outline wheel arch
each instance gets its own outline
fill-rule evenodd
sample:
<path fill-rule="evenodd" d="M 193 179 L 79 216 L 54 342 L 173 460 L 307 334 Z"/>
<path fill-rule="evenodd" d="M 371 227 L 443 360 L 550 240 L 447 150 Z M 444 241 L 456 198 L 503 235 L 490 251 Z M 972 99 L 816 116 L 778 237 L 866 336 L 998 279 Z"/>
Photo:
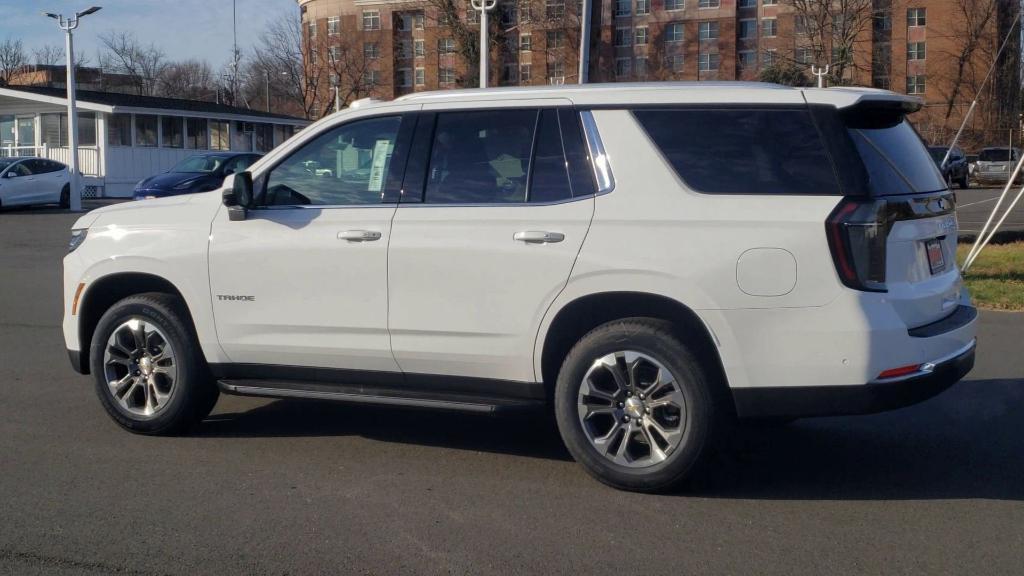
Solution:
<path fill-rule="evenodd" d="M 106 311 L 118 301 L 133 295 L 154 292 L 170 294 L 179 298 L 189 312 L 188 318 L 184 319 L 194 332 L 195 328 L 192 310 L 188 310 L 188 303 L 180 289 L 174 283 L 159 275 L 141 272 L 119 272 L 106 275 L 94 280 L 82 294 L 78 308 L 78 334 L 80 345 L 80 366 L 82 374 L 88 374 L 90 370 L 89 351 L 91 347 L 93 333 L 100 319 Z"/>
<path fill-rule="evenodd" d="M 540 347 L 540 377 L 550 396 L 563 361 L 573 345 L 592 329 L 611 321 L 633 317 L 650 318 L 669 321 L 675 328 L 677 334 L 706 366 L 712 379 L 721 392 L 729 392 L 728 381 L 715 335 L 694 310 L 673 298 L 653 293 L 626 291 L 589 293 L 570 301 L 559 309 L 543 333 L 543 343 Z"/>

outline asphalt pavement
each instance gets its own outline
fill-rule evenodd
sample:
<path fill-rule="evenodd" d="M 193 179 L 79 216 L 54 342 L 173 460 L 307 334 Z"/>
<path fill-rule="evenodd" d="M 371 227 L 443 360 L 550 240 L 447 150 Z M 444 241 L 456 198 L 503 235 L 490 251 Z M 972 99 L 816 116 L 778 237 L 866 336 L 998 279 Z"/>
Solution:
<path fill-rule="evenodd" d="M 1024 314 L 982 313 L 978 365 L 968 379 L 937 398 L 904 410 L 871 416 L 804 420 L 782 428 L 747 429 L 713 464 L 700 482 L 675 495 L 651 496 L 619 492 L 596 483 L 569 458 L 551 421 L 539 416 L 487 417 L 330 404 L 223 397 L 212 415 L 192 436 L 172 438 L 141 437 L 122 431 L 106 416 L 94 395 L 90 378 L 76 375 L 68 364 L 60 331 L 60 262 L 74 216 L 52 208 L 0 212 L 0 574 L 511 574 L 1021 574 L 1024 557 Z"/>
<path fill-rule="evenodd" d="M 999 199 L 1003 192 L 1003 188 L 971 188 L 963 190 L 956 190 L 957 196 L 957 208 L 959 229 L 962 235 L 976 235 L 982 228 L 992 213 L 997 204 Z M 1000 230 L 1024 235 L 1024 198 L 1010 212 Z M 1019 191 L 1019 187 L 1009 191 L 1001 206 L 993 224 L 1005 213 Z"/>

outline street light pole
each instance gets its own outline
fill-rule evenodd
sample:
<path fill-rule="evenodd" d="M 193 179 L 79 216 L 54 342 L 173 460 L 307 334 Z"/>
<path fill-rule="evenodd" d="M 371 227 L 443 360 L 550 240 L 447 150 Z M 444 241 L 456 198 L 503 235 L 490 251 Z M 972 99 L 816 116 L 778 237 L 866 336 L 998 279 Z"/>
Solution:
<path fill-rule="evenodd" d="M 266 85 L 266 111 L 269 113 L 271 110 L 271 105 L 270 101 L 271 97 L 270 92 L 270 73 L 268 69 L 265 72 L 266 79 L 265 77 Z"/>
<path fill-rule="evenodd" d="M 489 57 L 488 53 L 489 43 L 488 13 L 496 7 L 497 0 L 471 0 L 471 4 L 472 8 L 480 12 L 480 74 L 479 86 L 486 89 L 488 81 L 488 71 Z"/>
<path fill-rule="evenodd" d="M 580 55 L 578 75 L 580 84 L 587 84 L 589 77 L 589 58 L 590 46 L 591 24 L 591 0 L 582 0 L 582 4 L 580 17 L 581 21 L 580 48 Z"/>
<path fill-rule="evenodd" d="M 58 20 L 58 25 L 66 34 L 68 130 L 70 190 L 69 199 L 69 206 L 72 211 L 81 211 L 82 207 L 81 186 L 81 176 L 79 171 L 78 152 L 78 125 L 76 101 L 75 73 L 73 43 L 73 31 L 78 27 L 80 18 L 96 12 L 102 8 L 93 6 L 68 18 L 52 13 L 44 13 L 45 16 Z"/>

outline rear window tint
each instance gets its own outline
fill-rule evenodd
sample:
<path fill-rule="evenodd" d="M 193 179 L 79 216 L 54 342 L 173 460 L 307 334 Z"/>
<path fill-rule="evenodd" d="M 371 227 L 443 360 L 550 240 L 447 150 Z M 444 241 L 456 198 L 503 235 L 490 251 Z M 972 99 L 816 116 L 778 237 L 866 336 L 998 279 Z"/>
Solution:
<path fill-rule="evenodd" d="M 691 188 L 699 192 L 718 194 L 775 194 L 832 195 L 840 193 L 835 173 L 820 136 L 806 108 L 792 109 L 743 109 L 635 110 L 634 115 L 681 179 Z"/>
<path fill-rule="evenodd" d="M 947 188 L 942 176 L 917 133 L 906 120 L 890 125 L 872 125 L 868 127 L 850 127 L 849 132 L 868 172 L 870 190 L 872 195 L 906 194 L 939 191 Z"/>

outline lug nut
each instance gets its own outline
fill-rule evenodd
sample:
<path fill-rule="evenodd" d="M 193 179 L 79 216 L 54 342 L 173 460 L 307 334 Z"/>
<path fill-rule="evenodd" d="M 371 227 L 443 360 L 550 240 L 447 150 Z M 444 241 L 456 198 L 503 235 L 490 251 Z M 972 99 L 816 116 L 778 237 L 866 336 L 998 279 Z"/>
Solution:
<path fill-rule="evenodd" d="M 640 392 L 639 397 L 642 401 L 645 397 L 646 396 L 642 393 L 641 394 Z"/>
<path fill-rule="evenodd" d="M 628 416 L 624 416 L 624 420 L 625 422 L 629 422 L 630 421 L 630 417 Z"/>
<path fill-rule="evenodd" d="M 625 405 L 621 402 L 619 402 L 618 405 L 619 408 L 623 408 L 624 406 Z"/>

